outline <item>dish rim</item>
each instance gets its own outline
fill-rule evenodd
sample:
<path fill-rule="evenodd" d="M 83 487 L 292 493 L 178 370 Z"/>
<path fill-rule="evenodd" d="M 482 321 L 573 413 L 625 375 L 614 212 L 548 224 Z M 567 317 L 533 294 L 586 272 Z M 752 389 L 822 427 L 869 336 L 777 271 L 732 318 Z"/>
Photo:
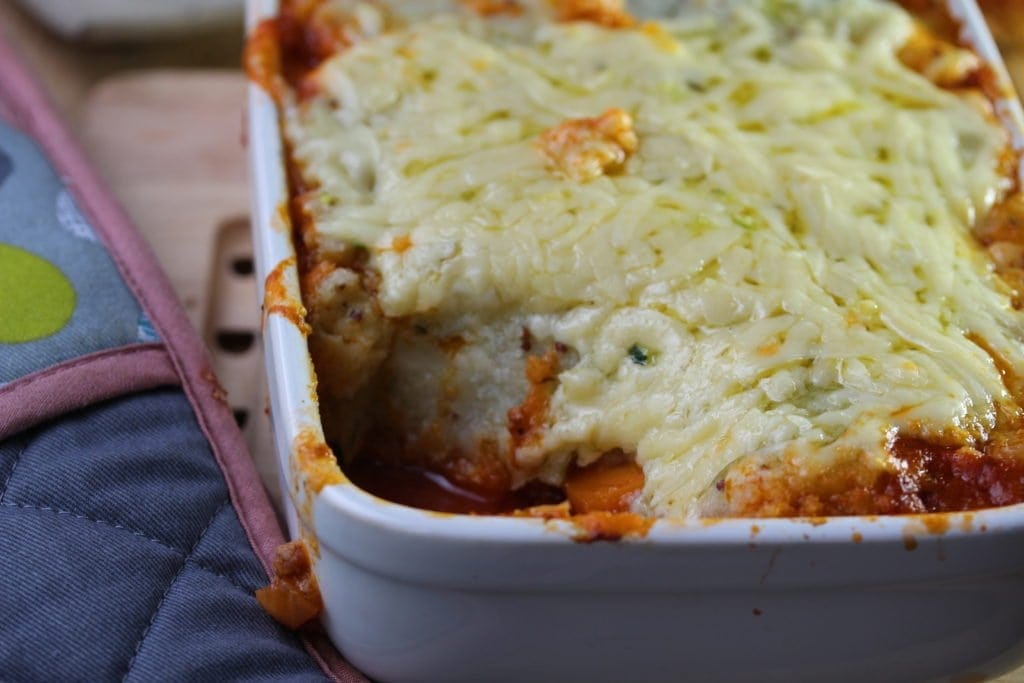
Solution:
<path fill-rule="evenodd" d="M 316 489 L 296 461 L 294 445 L 301 437 L 325 447 L 316 394 L 316 378 L 305 335 L 284 316 L 264 313 L 263 336 L 273 430 L 282 490 L 288 493 L 285 514 L 291 536 L 298 539 L 304 526 L 322 542 L 334 534 L 316 534 L 315 527 L 350 519 L 381 531 L 452 541 L 540 545 L 579 541 L 582 535 L 578 521 L 505 516 L 450 514 L 412 508 L 377 497 L 358 488 L 342 473 L 342 481 Z M 762 518 L 656 518 L 644 534 L 623 536 L 618 542 L 682 547 L 748 544 L 755 535 L 759 544 L 824 543 L 903 543 L 911 535 L 942 534 L 954 537 L 986 531 L 1024 530 L 1024 503 L 970 511 L 898 515 Z M 301 302 L 290 218 L 286 207 L 289 200 L 283 136 L 277 106 L 267 92 L 250 80 L 248 84 L 248 137 L 255 260 L 259 301 L 264 302 L 266 278 L 280 267 L 286 296 Z M 1002 96 L 994 102 L 996 113 L 1009 133 L 1015 150 L 1024 152 L 1024 113 L 1001 55 L 976 0 L 946 0 L 950 13 L 961 23 L 961 36 L 991 68 Z M 276 14 L 279 0 L 246 0 L 246 31 L 248 36 L 259 22 Z M 1024 155 L 1016 171 L 1024 183 Z"/>

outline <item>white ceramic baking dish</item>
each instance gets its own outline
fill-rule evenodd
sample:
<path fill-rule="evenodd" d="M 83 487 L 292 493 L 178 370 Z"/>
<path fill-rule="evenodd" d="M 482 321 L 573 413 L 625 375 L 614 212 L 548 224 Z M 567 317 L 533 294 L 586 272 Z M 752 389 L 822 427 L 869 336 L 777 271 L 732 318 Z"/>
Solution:
<path fill-rule="evenodd" d="M 345 482 L 315 492 L 294 458 L 297 442 L 322 442 L 313 374 L 304 336 L 287 318 L 271 314 L 264 329 L 273 419 L 284 487 L 293 497 L 288 516 L 292 535 L 318 538 L 315 565 L 325 605 L 323 623 L 345 657 L 372 677 L 386 681 L 786 681 L 977 681 L 1010 669 L 1024 659 L 1024 505 L 973 513 L 900 517 L 698 521 L 657 521 L 644 539 L 585 544 L 572 540 L 579 530 L 566 521 L 441 515 L 382 501 Z M 299 298 L 297 271 L 285 261 L 294 257 L 285 207 L 287 192 L 277 115 L 273 102 L 260 88 L 251 86 L 249 120 L 257 264 L 261 280 L 277 267 L 292 298 Z M 1015 131 L 1023 130 L 1021 114 L 994 43 L 973 0 L 951 0 L 952 11 L 963 20 L 965 36 L 994 67 L 1008 94 L 999 112 Z M 249 0 L 249 27 L 276 10 L 276 0 Z"/>

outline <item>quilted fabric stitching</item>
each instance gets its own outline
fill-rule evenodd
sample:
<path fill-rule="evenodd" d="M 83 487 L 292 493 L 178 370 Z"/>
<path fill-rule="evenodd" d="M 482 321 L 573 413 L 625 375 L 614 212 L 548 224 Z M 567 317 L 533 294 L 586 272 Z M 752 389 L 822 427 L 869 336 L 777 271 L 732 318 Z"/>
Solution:
<path fill-rule="evenodd" d="M 63 509 L 36 505 L 9 502 L 7 503 L 0 503 L 0 507 L 51 512 L 59 515 L 66 516 L 122 531 L 156 544 L 180 554 L 186 553 L 186 551 L 164 541 L 141 532 L 119 524 L 91 517 Z"/>
<path fill-rule="evenodd" d="M 6 479 L 2 487 L 0 487 L 0 504 L 4 504 L 3 502 L 10 484 L 13 479 L 14 473 L 22 459 L 23 456 L 30 446 L 34 439 L 26 438 L 20 450 L 16 456 Z"/>
<path fill-rule="evenodd" d="M 217 518 L 230 504 L 230 499 L 226 499 L 211 516 L 191 548 L 189 549 L 176 574 L 172 577 L 159 601 L 154 609 L 150 619 L 137 642 L 132 655 L 128 662 L 122 683 L 128 679 L 140 651 L 155 621 L 171 590 L 189 564 L 192 554 L 199 545 Z"/>
<path fill-rule="evenodd" d="M 199 570 L 222 579 L 234 587 L 242 591 L 247 595 L 252 595 L 252 590 L 240 584 L 229 577 L 197 561 L 193 558 L 188 558 L 187 563 Z"/>
<path fill-rule="evenodd" d="M 131 535 L 153 543 L 181 555 L 187 555 L 187 551 L 169 544 L 159 539 L 121 525 L 104 520 L 93 518 L 66 510 L 45 506 L 28 505 L 17 503 L 0 503 L 0 508 L 16 509 L 49 512 L 102 526 L 108 528 L 129 533 Z M 186 561 L 196 568 L 209 574 L 219 577 L 247 594 L 251 594 L 251 589 L 241 584 L 224 574 L 191 557 L 186 557 Z"/>

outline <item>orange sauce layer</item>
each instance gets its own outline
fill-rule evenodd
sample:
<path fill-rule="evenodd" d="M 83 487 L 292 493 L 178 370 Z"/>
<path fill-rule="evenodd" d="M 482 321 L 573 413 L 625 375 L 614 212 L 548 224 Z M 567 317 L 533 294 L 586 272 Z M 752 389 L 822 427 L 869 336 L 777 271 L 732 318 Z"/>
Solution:
<path fill-rule="evenodd" d="M 379 461 L 362 458 L 347 466 L 346 475 L 357 486 L 385 500 L 417 508 L 452 514 L 503 515 L 566 520 L 578 529 L 572 538 L 579 542 L 613 541 L 628 537 L 644 537 L 656 520 L 628 512 L 628 504 L 643 486 L 643 471 L 634 463 L 616 459 L 611 462 L 602 461 L 590 468 L 574 468 L 564 488 L 570 498 L 559 488 L 533 482 L 513 491 L 473 490 L 458 486 L 442 474 L 420 467 L 398 464 L 386 464 Z"/>
<path fill-rule="evenodd" d="M 294 267 L 296 259 L 292 257 L 280 262 L 268 275 L 265 282 L 264 300 L 263 304 L 264 316 L 268 317 L 272 314 L 278 314 L 293 323 L 303 335 L 308 335 L 310 331 L 305 319 L 306 313 L 305 309 L 301 302 L 289 295 L 285 282 L 285 274 L 290 268 Z"/>
<path fill-rule="evenodd" d="M 598 541 L 616 541 L 628 537 L 644 537 L 653 525 L 655 520 L 649 517 L 645 517 L 631 513 L 592 512 L 592 513 L 573 516 L 571 520 L 581 532 L 574 537 L 576 541 L 587 543 Z"/>
<path fill-rule="evenodd" d="M 905 467 L 898 473 L 884 473 L 875 484 L 876 491 L 890 501 L 894 512 L 947 512 L 997 507 L 1024 501 L 1024 460 L 1016 455 L 1005 457 L 968 448 L 944 447 L 914 439 L 901 439 L 894 445 L 894 453 Z"/>
<path fill-rule="evenodd" d="M 314 492 L 319 493 L 324 487 L 344 482 L 336 457 L 330 447 L 324 443 L 321 436 L 312 430 L 307 429 L 300 432 L 296 437 L 293 444 L 293 454 L 298 470 L 304 473 L 306 482 Z"/>
<path fill-rule="evenodd" d="M 346 475 L 355 484 L 364 490 L 380 498 L 408 506 L 445 513 L 490 515 L 497 514 L 510 514 L 517 510 L 559 503 L 565 498 L 562 492 L 556 488 L 537 483 L 529 484 L 517 490 L 475 490 L 457 485 L 449 477 L 422 467 L 403 464 L 387 464 L 378 460 L 360 458 L 345 468 Z"/>
<path fill-rule="evenodd" d="M 320 0 L 283 0 L 277 15 L 260 23 L 248 37 L 243 60 L 248 76 L 279 100 L 285 85 L 290 86 L 302 100 L 316 93 L 316 87 L 307 77 L 324 61 L 353 43 L 349 17 L 344 13 L 334 10 L 330 3 Z"/>
<path fill-rule="evenodd" d="M 890 449 L 898 464 L 897 469 L 878 472 L 857 461 L 834 467 L 810 477 L 775 475 L 757 482 L 741 481 L 736 495 L 744 502 L 734 513 L 738 516 L 765 517 L 817 517 L 956 512 L 995 507 L 1024 502 L 1024 433 L 1016 431 L 997 432 L 981 451 L 966 447 L 948 446 L 908 437 L 898 438 Z M 726 495 L 730 496 L 730 483 L 726 482 Z"/>
<path fill-rule="evenodd" d="M 509 432 L 512 438 L 514 449 L 535 444 L 541 439 L 547 416 L 550 397 L 554 389 L 552 382 L 559 372 L 560 359 L 554 350 L 543 356 L 533 356 L 527 359 L 526 375 L 530 388 L 523 403 L 509 410 L 507 415 Z"/>

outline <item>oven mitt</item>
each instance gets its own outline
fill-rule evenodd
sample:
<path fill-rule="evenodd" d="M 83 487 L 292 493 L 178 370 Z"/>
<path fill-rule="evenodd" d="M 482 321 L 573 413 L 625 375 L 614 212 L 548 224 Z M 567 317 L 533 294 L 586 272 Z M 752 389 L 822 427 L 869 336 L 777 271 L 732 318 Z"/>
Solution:
<path fill-rule="evenodd" d="M 274 549 L 284 538 L 202 346 L 151 253 L 97 179 L 33 81 L 0 37 L 0 620 L 0 681 L 109 681 L 364 680 L 339 657 L 316 626 L 297 634 L 283 628 L 263 612 L 252 593 L 267 582 Z"/>

